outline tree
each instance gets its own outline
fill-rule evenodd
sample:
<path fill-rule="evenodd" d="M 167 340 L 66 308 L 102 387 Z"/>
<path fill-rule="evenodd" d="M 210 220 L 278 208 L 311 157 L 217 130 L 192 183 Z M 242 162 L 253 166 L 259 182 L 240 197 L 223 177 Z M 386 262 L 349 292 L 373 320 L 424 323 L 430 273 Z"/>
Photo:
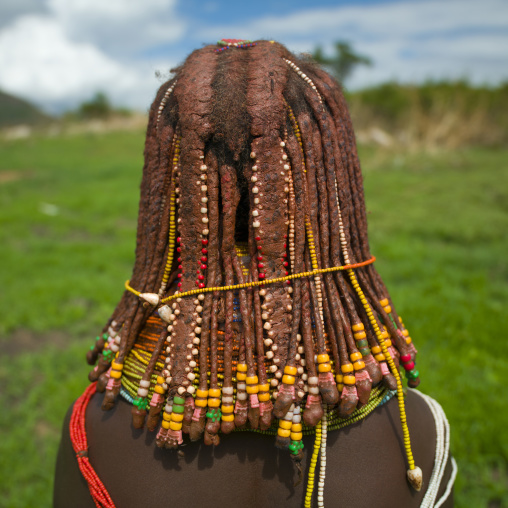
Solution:
<path fill-rule="evenodd" d="M 356 53 L 348 42 L 342 41 L 337 41 L 335 44 L 335 55 L 332 57 L 325 56 L 321 46 L 318 46 L 313 53 L 313 58 L 319 63 L 328 68 L 333 75 L 342 83 L 350 76 L 355 67 L 359 65 L 365 65 L 369 66 L 373 64 L 370 58 L 364 55 L 360 55 Z"/>
<path fill-rule="evenodd" d="M 78 111 L 78 115 L 84 118 L 105 118 L 111 115 L 113 111 L 112 107 L 108 98 L 105 93 L 101 92 L 97 92 L 93 98 L 90 101 L 84 102 L 79 106 Z"/>

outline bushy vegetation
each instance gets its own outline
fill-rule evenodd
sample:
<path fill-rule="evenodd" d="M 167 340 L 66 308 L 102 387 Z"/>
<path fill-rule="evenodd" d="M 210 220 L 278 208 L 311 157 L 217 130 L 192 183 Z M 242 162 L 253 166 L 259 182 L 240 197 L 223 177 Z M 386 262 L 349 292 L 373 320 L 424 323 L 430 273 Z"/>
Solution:
<path fill-rule="evenodd" d="M 447 82 L 429 82 L 419 85 L 403 85 L 393 82 L 354 92 L 350 92 L 347 96 L 356 130 L 368 130 L 374 128 L 381 129 L 394 139 L 392 145 L 400 145 L 414 149 L 429 148 L 453 148 L 467 146 L 508 146 L 508 83 L 493 88 L 472 86 L 467 81 Z"/>
<path fill-rule="evenodd" d="M 4 92 L 0 91 L 0 128 L 23 124 L 34 125 L 41 125 L 47 123 L 50 119 L 50 117 L 41 111 L 35 106 L 29 102 Z"/>
<path fill-rule="evenodd" d="M 87 385 L 85 352 L 122 293 L 124 280 L 130 276 L 134 252 L 137 207 L 144 134 L 140 131 L 53 138 L 32 138 L 11 142 L 0 142 L 0 244 L 0 351 L 0 506 L 14 508 L 51 506 L 52 479 L 61 423 L 68 407 Z M 508 250 L 508 191 L 507 150 L 468 149 L 432 153 L 385 150 L 373 146 L 361 148 L 372 251 L 378 257 L 377 266 L 420 351 L 418 367 L 422 378 L 421 389 L 442 403 L 452 426 L 452 450 L 460 466 L 455 495 L 458 508 L 508 507 L 508 410 L 504 393 L 508 377 L 508 356 L 502 343 L 508 324 L 508 266 L 505 255 Z"/>

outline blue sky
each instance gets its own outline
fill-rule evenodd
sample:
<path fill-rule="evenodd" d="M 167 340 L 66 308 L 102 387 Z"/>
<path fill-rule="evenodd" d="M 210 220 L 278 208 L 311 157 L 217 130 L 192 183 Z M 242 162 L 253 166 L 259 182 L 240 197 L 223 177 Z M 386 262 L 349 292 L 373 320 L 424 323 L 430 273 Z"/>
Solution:
<path fill-rule="evenodd" d="M 105 91 L 116 104 L 146 110 L 161 79 L 156 77 L 157 70 L 164 78 L 170 68 L 180 63 L 192 49 L 222 38 L 276 39 L 296 52 L 310 52 L 319 44 L 330 52 L 335 40 L 348 40 L 357 51 L 370 57 L 375 65 L 358 69 L 346 84 L 350 89 L 359 88 L 394 79 L 404 82 L 420 82 L 427 79 L 452 79 L 467 78 L 476 83 L 496 84 L 508 80 L 508 0 L 373 0 L 345 1 L 259 0 L 255 2 L 214 0 L 8 0 L 0 3 L 0 88 L 30 99 L 49 111 L 59 111 L 77 105 L 98 90 Z"/>

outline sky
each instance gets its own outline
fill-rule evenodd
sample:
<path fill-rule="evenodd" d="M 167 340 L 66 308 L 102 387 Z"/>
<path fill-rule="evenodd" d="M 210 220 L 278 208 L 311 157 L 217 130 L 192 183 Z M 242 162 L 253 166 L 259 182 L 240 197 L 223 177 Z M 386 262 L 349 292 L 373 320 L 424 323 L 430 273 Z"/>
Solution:
<path fill-rule="evenodd" d="M 469 79 L 472 83 L 495 85 L 508 80 L 508 0 L 313 0 L 259 0 L 255 1 L 197 0 L 1 0 L 0 5 L 0 89 L 32 101 L 50 113 L 57 113 L 76 106 L 99 91 L 105 92 L 115 105 L 146 111 L 158 87 L 169 75 L 169 70 L 182 62 L 192 50 L 222 38 L 271 39 L 284 43 L 293 52 L 312 52 L 318 44 L 331 54 L 334 41 L 348 41 L 356 51 L 369 57 L 374 65 L 358 67 L 345 85 L 350 89 L 362 88 L 391 80 L 406 82 L 421 82 L 428 79 Z"/>

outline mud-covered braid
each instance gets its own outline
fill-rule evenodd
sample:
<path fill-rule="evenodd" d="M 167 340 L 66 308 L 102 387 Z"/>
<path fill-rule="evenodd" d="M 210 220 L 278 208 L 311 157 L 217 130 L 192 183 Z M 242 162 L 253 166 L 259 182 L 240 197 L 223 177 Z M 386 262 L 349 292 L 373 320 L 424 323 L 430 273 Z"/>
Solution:
<path fill-rule="evenodd" d="M 119 392 L 133 401 L 134 426 L 157 429 L 157 445 L 176 449 L 187 433 L 193 441 L 204 435 L 205 444 L 219 444 L 219 434 L 247 428 L 276 434 L 276 445 L 288 449 L 298 463 L 303 455 L 302 434 L 318 426 L 319 443 L 326 443 L 326 431 L 367 414 L 391 390 L 397 390 L 411 482 L 416 486 L 419 468 L 414 465 L 406 422 L 399 364 L 403 365 L 411 387 L 420 382 L 414 364 L 416 350 L 374 266 L 368 243 L 362 178 L 350 118 L 339 85 L 311 62 L 297 58 L 278 43 L 260 41 L 247 44 L 226 42 L 229 52 L 210 45 L 192 53 L 171 79 L 160 88 L 150 112 L 141 193 L 135 265 L 127 290 L 88 357 L 91 365 L 100 359 L 90 376 L 105 393 L 103 408 L 110 409 Z"/>

